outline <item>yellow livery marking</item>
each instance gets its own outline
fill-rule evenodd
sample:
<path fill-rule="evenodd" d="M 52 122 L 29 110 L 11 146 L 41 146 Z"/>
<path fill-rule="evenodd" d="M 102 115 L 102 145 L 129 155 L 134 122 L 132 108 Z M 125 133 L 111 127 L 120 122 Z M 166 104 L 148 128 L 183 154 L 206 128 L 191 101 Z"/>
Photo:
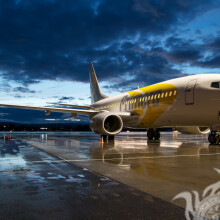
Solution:
<path fill-rule="evenodd" d="M 141 93 L 137 91 L 131 91 L 129 92 L 128 92 L 130 96 L 134 97 L 133 96 L 141 95 Z"/>
<path fill-rule="evenodd" d="M 146 97 L 141 100 L 146 100 L 147 104 L 147 106 L 145 102 L 137 102 L 137 104 L 133 103 L 133 112 L 139 115 L 139 120 L 140 118 L 139 125 L 141 127 L 150 128 L 159 117 L 173 104 L 176 99 L 177 91 L 176 87 L 174 85 L 170 84 L 157 84 L 155 85 L 148 86 L 146 87 L 138 89 L 147 95 L 146 96 Z M 130 96 L 135 98 L 135 96 L 141 95 L 143 94 L 137 94 L 137 91 L 131 91 L 129 92 L 128 92 Z M 140 106 L 142 104 L 145 106 Z"/>

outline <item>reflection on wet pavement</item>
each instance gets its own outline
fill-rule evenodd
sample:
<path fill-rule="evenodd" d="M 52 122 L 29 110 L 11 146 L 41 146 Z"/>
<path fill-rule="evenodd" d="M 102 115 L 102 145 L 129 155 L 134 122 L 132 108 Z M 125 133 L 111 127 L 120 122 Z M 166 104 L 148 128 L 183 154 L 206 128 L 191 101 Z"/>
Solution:
<path fill-rule="evenodd" d="M 60 157 L 60 163 L 64 159 L 88 169 L 92 170 L 103 175 L 116 180 L 170 202 L 175 195 L 183 191 L 188 191 L 195 190 L 201 193 L 205 187 L 217 181 L 219 177 L 212 168 L 220 168 L 220 146 L 209 146 L 206 135 L 183 135 L 176 133 L 162 133 L 161 141 L 148 143 L 146 139 L 146 133 L 123 133 L 117 136 L 115 142 L 101 143 L 98 136 L 88 133 L 74 133 L 60 136 L 56 135 L 46 134 L 26 139 L 28 143 Z M 175 204 L 184 207 L 184 201 L 175 201 Z"/>
<path fill-rule="evenodd" d="M 2 136 L 0 140 L 0 219 L 111 219 L 145 219 L 149 218 L 154 219 L 184 219 L 184 210 L 165 202 L 150 195 L 134 189 L 139 187 L 132 188 L 111 179 L 108 176 L 114 179 L 119 175 L 124 179 L 133 172 L 139 175 L 144 171 L 140 162 L 135 163 L 134 157 L 144 157 L 155 154 L 154 149 L 148 149 L 146 142 L 135 147 L 133 142 L 129 145 L 130 136 L 126 136 L 125 142 L 123 142 L 124 137 L 119 137 L 114 144 L 108 143 L 102 146 L 99 142 L 98 137 L 92 134 L 70 134 L 66 135 L 58 134 L 25 134 L 13 133 L 10 138 Z M 73 161 L 77 166 L 71 164 L 64 160 L 76 159 Z M 90 170 L 97 172 L 103 175 L 98 175 Z M 51 152 L 57 157 L 45 152 Z M 36 148 L 30 145 L 29 143 L 33 144 Z M 103 169 L 98 170 L 99 166 Z M 44 151 L 37 149 L 42 148 Z"/>

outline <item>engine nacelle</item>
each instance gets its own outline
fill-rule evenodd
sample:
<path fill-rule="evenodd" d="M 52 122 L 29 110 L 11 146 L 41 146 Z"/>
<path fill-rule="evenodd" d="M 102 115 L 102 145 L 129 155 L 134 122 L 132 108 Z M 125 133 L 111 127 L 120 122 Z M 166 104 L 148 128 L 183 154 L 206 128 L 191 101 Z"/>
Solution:
<path fill-rule="evenodd" d="M 103 112 L 96 115 L 92 118 L 90 122 L 90 126 L 91 130 L 98 134 L 112 136 L 117 134 L 120 133 L 123 127 L 123 122 L 120 116 L 116 114 L 108 112 Z"/>
<path fill-rule="evenodd" d="M 207 127 L 177 127 L 177 129 L 176 127 L 177 131 L 183 134 L 206 134 L 210 132 L 210 129 Z"/>

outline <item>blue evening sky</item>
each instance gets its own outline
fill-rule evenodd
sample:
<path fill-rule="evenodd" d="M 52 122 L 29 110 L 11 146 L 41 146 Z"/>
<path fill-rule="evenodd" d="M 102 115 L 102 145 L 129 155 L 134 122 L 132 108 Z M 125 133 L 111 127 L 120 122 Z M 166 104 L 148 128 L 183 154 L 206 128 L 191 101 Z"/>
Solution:
<path fill-rule="evenodd" d="M 212 73 L 220 73 L 220 1 L 214 0 L 209 1 L 191 0 L 124 0 L 120 1 L 112 0 L 78 0 L 74 1 L 68 0 L 59 1 L 55 0 L 18 0 L 0 0 L 0 87 L 1 97 L 0 103 L 46 106 L 48 102 L 57 102 L 90 105 L 90 95 L 88 63 L 93 62 L 103 92 L 110 96 L 139 87 L 169 79 L 183 76 L 189 74 Z M 6 109 L 0 108 L 0 120 L 23 121 L 29 121 L 21 111 L 18 119 L 7 113 Z M 68 119 L 69 115 L 57 114 L 56 119 Z M 40 118 L 36 116 L 34 121 L 39 122 L 48 118 Z"/>

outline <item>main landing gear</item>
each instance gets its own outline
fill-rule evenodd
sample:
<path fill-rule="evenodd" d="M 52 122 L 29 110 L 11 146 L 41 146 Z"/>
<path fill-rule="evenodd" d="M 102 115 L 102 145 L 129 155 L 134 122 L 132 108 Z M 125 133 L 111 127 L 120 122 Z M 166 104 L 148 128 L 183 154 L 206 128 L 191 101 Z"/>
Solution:
<path fill-rule="evenodd" d="M 220 134 L 215 131 L 213 131 L 209 134 L 208 138 L 208 142 L 209 140 L 210 144 L 219 144 L 220 142 Z"/>
<path fill-rule="evenodd" d="M 104 142 L 110 141 L 114 141 L 114 136 L 101 135 L 101 140 Z"/>
<path fill-rule="evenodd" d="M 149 130 L 148 128 L 147 135 L 149 141 L 155 140 L 153 141 L 158 141 L 160 138 L 160 131 L 158 129 L 154 129 L 150 128 Z"/>

